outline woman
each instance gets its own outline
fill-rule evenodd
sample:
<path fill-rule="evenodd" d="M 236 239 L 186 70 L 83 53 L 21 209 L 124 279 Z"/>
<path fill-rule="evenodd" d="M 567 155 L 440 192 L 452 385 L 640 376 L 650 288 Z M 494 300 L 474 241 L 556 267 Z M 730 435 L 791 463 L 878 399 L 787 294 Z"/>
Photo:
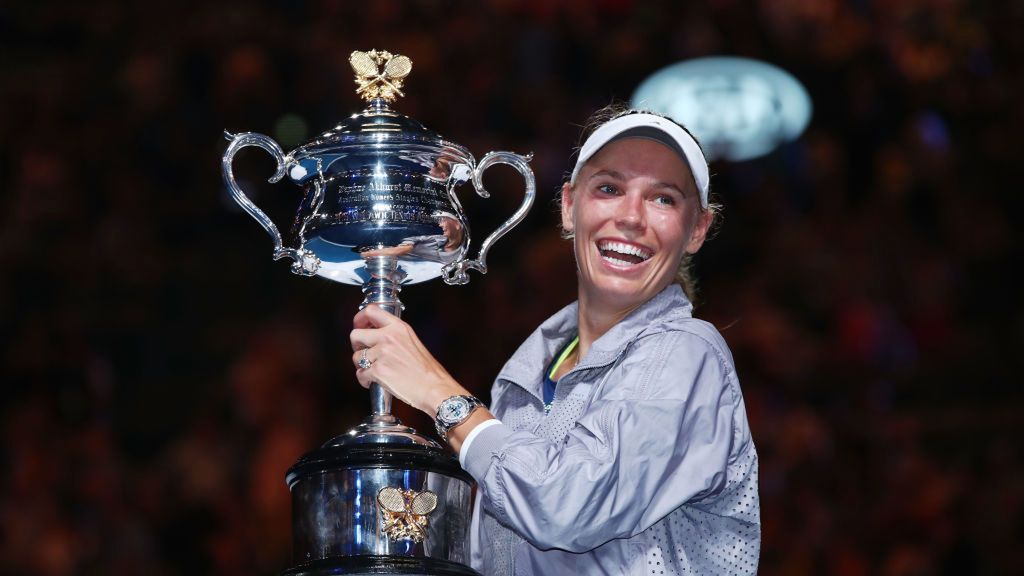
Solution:
<path fill-rule="evenodd" d="M 756 456 L 731 355 L 716 329 L 691 316 L 692 304 L 677 280 L 684 281 L 688 259 L 701 248 L 715 214 L 708 200 L 708 165 L 697 143 L 682 126 L 655 114 L 631 111 L 602 118 L 582 145 L 575 168 L 561 191 L 562 227 L 573 239 L 578 274 L 578 300 L 542 324 L 509 360 L 493 384 L 491 409 L 482 406 L 430 355 L 407 324 L 372 306 L 357 314 L 351 337 L 358 378 L 363 387 L 376 380 L 400 399 L 433 417 L 465 469 L 479 482 L 472 541 L 474 567 L 486 574 L 743 574 L 757 572 L 760 534 Z"/>

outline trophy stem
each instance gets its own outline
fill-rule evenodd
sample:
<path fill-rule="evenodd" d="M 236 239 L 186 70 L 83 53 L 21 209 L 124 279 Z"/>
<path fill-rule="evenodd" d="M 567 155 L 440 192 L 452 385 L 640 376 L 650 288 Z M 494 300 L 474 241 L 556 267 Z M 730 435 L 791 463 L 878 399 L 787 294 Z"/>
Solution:
<path fill-rule="evenodd" d="M 413 429 L 403 425 L 400 420 L 391 413 L 392 395 L 377 383 L 372 383 L 370 388 L 371 398 L 371 415 L 358 425 L 344 434 L 336 437 L 326 443 L 325 447 L 335 447 L 374 444 L 413 444 L 441 449 L 440 445 L 433 441 L 420 435 Z M 364 299 L 360 306 L 360 310 L 371 304 L 376 304 L 389 313 L 399 317 L 404 307 L 398 297 L 402 281 L 406 278 L 406 274 L 399 266 L 398 256 L 390 255 L 363 256 L 366 281 L 362 285 Z"/>
<path fill-rule="evenodd" d="M 399 299 L 399 294 L 405 274 L 399 269 L 397 256 L 372 256 L 365 258 L 367 271 L 371 277 L 361 285 L 365 297 L 359 309 L 374 304 L 399 318 L 404 307 Z M 398 423 L 398 419 L 391 415 L 392 395 L 376 382 L 370 386 L 372 422 L 383 425 L 392 425 Z"/>

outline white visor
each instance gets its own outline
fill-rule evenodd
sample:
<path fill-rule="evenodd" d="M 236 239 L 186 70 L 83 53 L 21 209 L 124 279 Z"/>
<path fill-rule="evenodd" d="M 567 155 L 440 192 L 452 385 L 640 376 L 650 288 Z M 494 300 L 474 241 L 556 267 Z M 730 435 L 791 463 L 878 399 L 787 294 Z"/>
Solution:
<path fill-rule="evenodd" d="M 618 139 L 635 137 L 652 140 L 667 146 L 678 154 L 687 162 L 699 191 L 701 204 L 704 209 L 708 207 L 709 174 L 707 161 L 696 141 L 683 129 L 671 120 L 650 113 L 633 113 L 620 116 L 602 125 L 589 136 L 581 148 L 569 183 L 574 184 L 583 165 L 607 144 Z"/>

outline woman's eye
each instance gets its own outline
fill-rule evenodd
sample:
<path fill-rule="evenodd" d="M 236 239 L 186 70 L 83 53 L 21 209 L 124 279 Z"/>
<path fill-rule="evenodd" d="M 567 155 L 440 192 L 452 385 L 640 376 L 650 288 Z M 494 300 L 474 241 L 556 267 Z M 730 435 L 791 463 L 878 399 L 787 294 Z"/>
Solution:
<path fill-rule="evenodd" d="M 605 194 L 614 195 L 618 193 L 617 189 L 614 185 L 608 184 L 598 185 L 597 190 Z"/>
<path fill-rule="evenodd" d="M 655 198 L 656 203 L 668 206 L 674 205 L 676 204 L 676 200 L 670 196 L 666 195 L 660 195 Z"/>

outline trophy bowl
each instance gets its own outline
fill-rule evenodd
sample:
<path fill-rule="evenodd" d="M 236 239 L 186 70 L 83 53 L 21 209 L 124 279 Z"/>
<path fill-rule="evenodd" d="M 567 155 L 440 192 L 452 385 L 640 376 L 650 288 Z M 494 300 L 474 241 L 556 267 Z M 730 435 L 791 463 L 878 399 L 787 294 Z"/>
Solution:
<path fill-rule="evenodd" d="M 469 151 L 390 108 L 412 67 L 411 59 L 383 51 L 353 52 L 348 60 L 356 74 L 357 92 L 368 103 L 365 109 L 287 153 L 270 137 L 256 133 L 224 133 L 230 142 L 222 158 L 223 180 L 230 194 L 272 237 L 274 259 L 291 258 L 294 273 L 363 287 L 363 306 L 374 304 L 399 317 L 403 308 L 398 296 L 403 286 L 440 278 L 448 284 L 466 284 L 469 270 L 487 272 L 486 256 L 492 244 L 522 220 L 534 201 L 535 183 L 528 157 L 508 152 L 489 152 L 478 163 Z M 284 573 L 289 576 L 332 574 L 433 574 L 457 576 L 477 574 L 468 567 L 472 480 L 448 449 L 407 427 L 391 414 L 391 395 L 377 384 L 370 385 L 371 415 L 362 423 L 301 457 L 287 472 L 286 481 L 292 496 L 293 566 Z M 508 164 L 524 176 L 524 200 L 513 214 L 481 243 L 476 258 L 470 258 L 470 228 L 455 189 L 469 182 L 481 198 L 490 197 L 482 183 L 483 172 L 495 164 Z M 287 178 L 303 190 L 296 214 L 284 238 L 275 224 L 239 187 L 232 169 L 235 155 L 245 147 L 259 147 L 272 155 L 278 163 L 270 183 Z"/>
<path fill-rule="evenodd" d="M 467 283 L 467 269 L 486 272 L 486 255 L 492 244 L 523 219 L 532 204 L 535 193 L 534 179 L 528 164 L 530 158 L 507 152 L 489 152 L 478 164 L 468 150 L 441 137 L 416 120 L 391 110 L 389 103 L 394 96 L 393 86 L 402 80 L 388 77 L 384 72 L 378 81 L 391 80 L 386 90 L 360 91 L 368 100 L 368 107 L 286 154 L 270 137 L 255 133 L 226 134 L 230 142 L 221 162 L 226 186 L 236 201 L 266 229 L 274 241 L 274 259 L 292 258 L 294 273 L 320 276 L 340 283 L 362 285 L 374 276 L 365 261 L 376 256 L 394 257 L 402 273 L 400 284 L 412 284 L 443 276 L 447 284 Z M 466 259 L 470 240 L 469 227 L 455 188 L 470 180 L 480 197 L 490 197 L 482 183 L 483 172 L 494 164 L 508 164 L 520 172 L 528 182 L 523 202 L 511 217 L 483 241 L 477 259 Z M 302 188 L 303 196 L 287 237 L 284 241 L 277 227 L 238 187 L 231 164 L 236 153 L 247 146 L 261 147 L 277 159 L 277 169 L 270 182 L 287 178 Z M 386 71 L 398 59 L 406 60 L 405 74 L 412 68 L 408 58 L 373 51 L 359 54 L 383 57 Z"/>

